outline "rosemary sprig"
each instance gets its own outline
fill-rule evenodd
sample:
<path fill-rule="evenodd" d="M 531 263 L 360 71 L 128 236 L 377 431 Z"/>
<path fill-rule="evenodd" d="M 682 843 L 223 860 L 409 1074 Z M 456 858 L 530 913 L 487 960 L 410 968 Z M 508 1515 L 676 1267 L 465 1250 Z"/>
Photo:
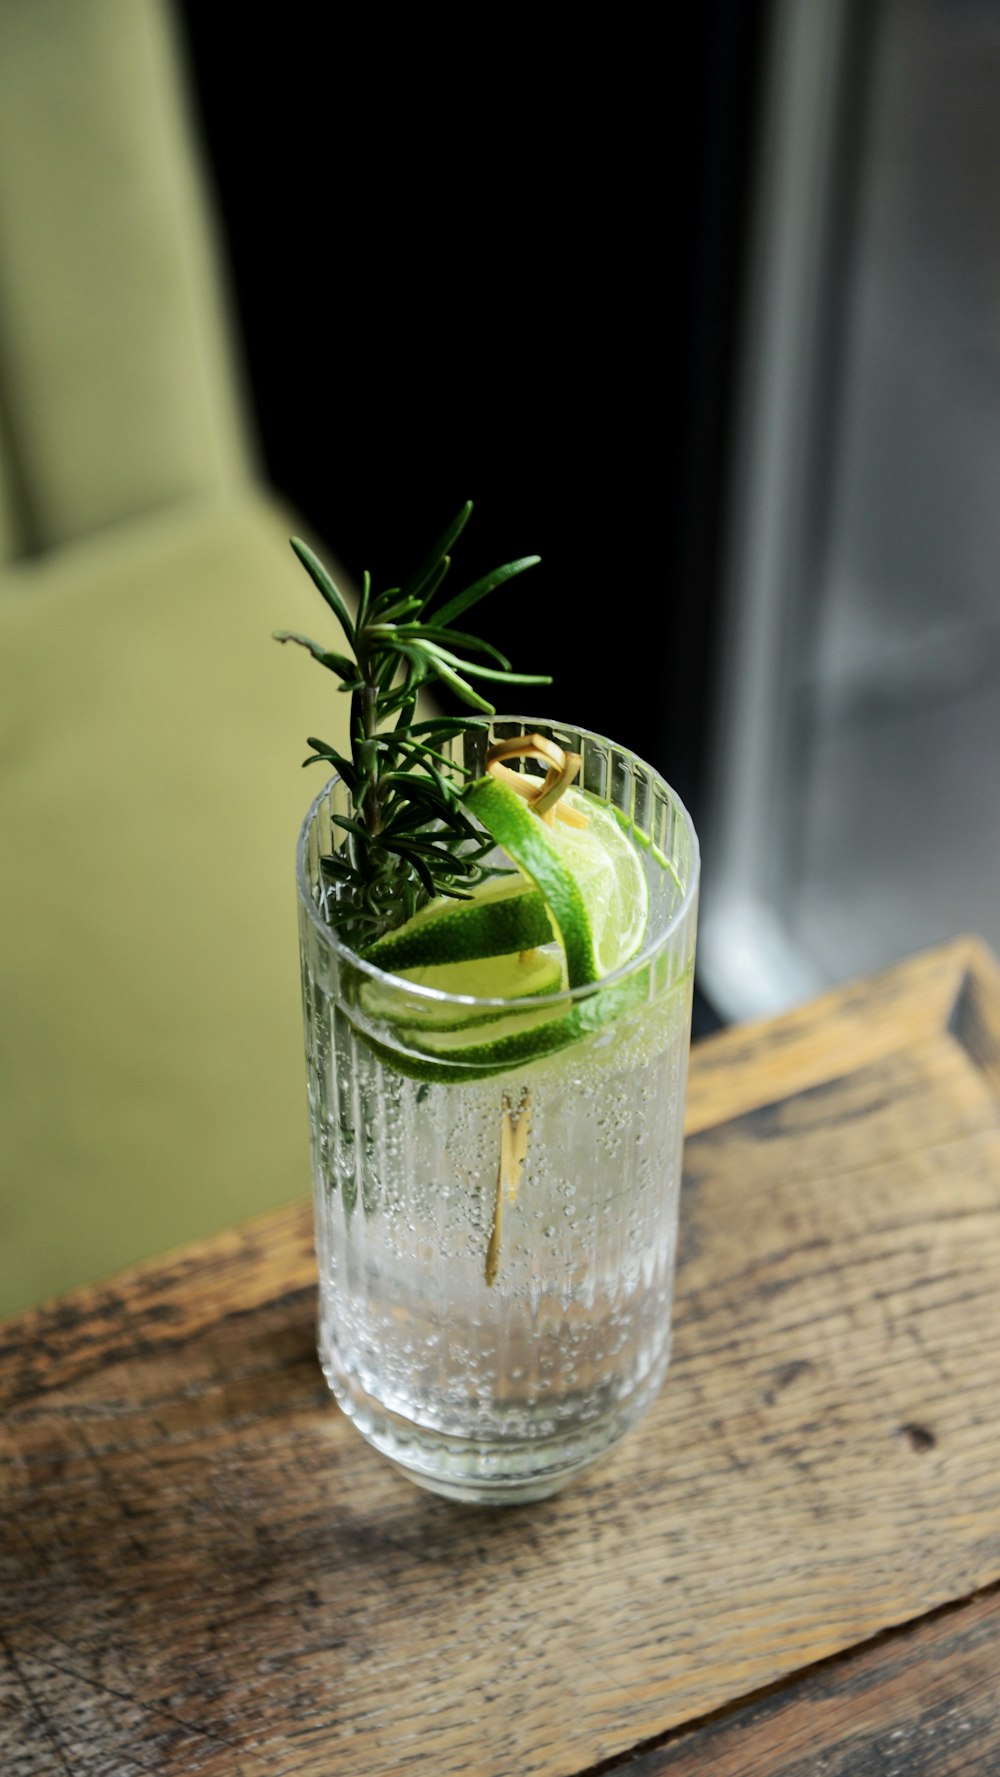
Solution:
<path fill-rule="evenodd" d="M 487 574 L 434 610 L 430 609 L 449 571 L 452 549 L 473 510 L 468 501 L 415 573 L 402 585 L 374 595 L 368 573 L 364 574 L 356 618 L 324 566 L 305 543 L 295 537 L 291 546 L 339 623 L 350 653 L 335 651 L 297 632 L 277 631 L 275 640 L 299 644 L 341 681 L 339 691 L 351 695 L 350 759 L 320 739 L 309 737 L 306 764 L 322 761 L 339 773 L 351 795 L 351 814 L 331 817 L 343 833 L 342 843 L 322 864 L 332 891 L 326 908 L 328 920 L 356 950 L 407 919 L 428 899 L 438 895 L 465 896 L 488 871 L 482 862 L 494 845 L 466 816 L 459 801 L 465 770 L 439 750 L 452 736 L 485 725 L 495 708 L 469 680 L 511 685 L 551 683 L 549 677 L 516 673 L 499 649 L 455 626 L 469 608 L 540 560 L 537 556 L 522 557 Z M 438 679 L 475 713 L 467 718 L 439 717 L 415 720 L 418 691 Z"/>

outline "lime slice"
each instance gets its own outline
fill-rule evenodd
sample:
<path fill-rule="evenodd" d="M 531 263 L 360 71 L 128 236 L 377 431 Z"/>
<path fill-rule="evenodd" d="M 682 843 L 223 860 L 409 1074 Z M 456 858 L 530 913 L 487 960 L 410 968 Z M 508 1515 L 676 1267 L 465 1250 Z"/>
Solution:
<path fill-rule="evenodd" d="M 587 816 L 587 827 L 572 826 L 557 820 L 549 827 L 562 858 L 580 888 L 586 906 L 599 977 L 609 974 L 637 955 L 645 938 L 649 914 L 649 883 L 635 841 L 623 827 L 616 809 L 572 788 L 561 798 L 569 807 Z"/>
<path fill-rule="evenodd" d="M 401 993 L 400 982 L 408 982 L 419 988 L 431 988 L 450 995 L 472 996 L 481 1000 L 518 999 L 559 992 L 563 985 L 562 956 L 534 949 L 523 952 L 396 971 L 393 985 L 364 980 L 358 997 L 368 1016 L 405 1025 L 408 1031 L 422 1044 L 425 1031 L 452 1032 L 474 1029 L 487 1022 L 504 1018 L 503 1008 L 463 1006 Z"/>
<path fill-rule="evenodd" d="M 529 950 L 552 941 L 554 934 L 542 895 L 522 874 L 490 880 L 477 888 L 469 899 L 437 898 L 416 913 L 411 919 L 364 950 L 364 958 L 387 972 L 402 973 L 426 966 L 460 964 L 472 960 Z M 493 997 L 485 991 L 457 980 L 444 991 Z"/>
<path fill-rule="evenodd" d="M 643 864 L 630 838 L 603 804 L 578 791 L 567 791 L 564 801 L 589 817 L 587 826 L 579 828 L 557 820 L 544 823 L 509 786 L 487 775 L 473 783 L 462 796 L 467 808 L 540 890 L 562 939 L 570 988 L 592 983 L 629 960 L 641 947 L 648 919 L 649 891 Z"/>
<path fill-rule="evenodd" d="M 484 1079 L 541 1060 L 596 1033 L 645 1000 L 649 992 L 649 968 L 642 968 L 634 975 L 578 1003 L 570 1011 L 555 1015 L 547 1008 L 501 1016 L 486 1025 L 434 1030 L 400 1026 L 399 1037 L 405 1047 L 402 1051 L 373 1043 L 380 1055 L 396 1069 L 422 1081 L 449 1082 Z"/>

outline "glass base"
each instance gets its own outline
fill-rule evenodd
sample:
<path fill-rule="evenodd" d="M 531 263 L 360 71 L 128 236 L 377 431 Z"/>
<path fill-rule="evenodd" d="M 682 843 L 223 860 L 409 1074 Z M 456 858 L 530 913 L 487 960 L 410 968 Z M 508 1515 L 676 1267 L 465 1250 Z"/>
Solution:
<path fill-rule="evenodd" d="M 492 1440 L 458 1437 L 407 1420 L 374 1398 L 356 1381 L 324 1364 L 326 1379 L 339 1405 L 369 1443 L 416 1485 L 450 1500 L 477 1505 L 515 1505 L 540 1500 L 561 1490 L 609 1452 L 647 1411 L 663 1385 L 668 1365 L 668 1352 L 654 1368 L 631 1395 L 603 1417 L 549 1438 Z"/>

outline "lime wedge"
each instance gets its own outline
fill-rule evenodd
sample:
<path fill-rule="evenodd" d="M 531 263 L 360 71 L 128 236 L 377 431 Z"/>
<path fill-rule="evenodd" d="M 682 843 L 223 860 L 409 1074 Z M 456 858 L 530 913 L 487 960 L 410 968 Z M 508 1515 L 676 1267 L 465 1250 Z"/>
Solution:
<path fill-rule="evenodd" d="M 629 960 L 640 949 L 648 922 L 649 892 L 642 861 L 631 840 L 605 805 L 578 791 L 567 791 L 564 801 L 589 817 L 586 827 L 574 827 L 560 820 L 545 823 L 509 786 L 487 775 L 473 783 L 462 796 L 468 809 L 541 892 L 562 940 L 570 988 L 592 983 Z"/>
<path fill-rule="evenodd" d="M 542 895 L 523 875 L 518 874 L 480 884 L 469 899 L 437 898 L 418 911 L 408 922 L 375 942 L 363 952 L 364 958 L 387 972 L 402 973 L 427 966 L 460 964 L 469 961 L 529 950 L 552 941 L 554 934 Z M 483 988 L 464 984 L 464 978 L 447 987 L 437 982 L 445 991 L 494 997 Z"/>
<path fill-rule="evenodd" d="M 448 1032 L 464 1031 L 505 1016 L 501 1005 L 489 1008 L 458 1005 L 401 993 L 400 982 L 408 982 L 419 988 L 431 988 L 450 995 L 474 996 L 478 1000 L 501 1000 L 520 999 L 558 992 L 563 986 L 562 956 L 533 949 L 523 952 L 395 971 L 394 985 L 365 980 L 360 990 L 360 1003 L 368 1016 L 403 1024 L 422 1043 L 425 1031 Z"/>

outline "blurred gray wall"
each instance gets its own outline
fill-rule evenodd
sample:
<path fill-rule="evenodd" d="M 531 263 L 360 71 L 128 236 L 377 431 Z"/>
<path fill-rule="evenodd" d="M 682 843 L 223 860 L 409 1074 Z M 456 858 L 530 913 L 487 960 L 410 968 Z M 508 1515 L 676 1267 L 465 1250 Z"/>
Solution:
<path fill-rule="evenodd" d="M 729 1017 L 763 1013 L 964 930 L 979 931 L 1000 951 L 1000 7 L 992 0 L 789 0 L 773 9 L 742 369 L 742 403 L 729 531 L 722 690 L 715 718 L 714 790 L 707 828 L 702 956 L 704 986 Z"/>

